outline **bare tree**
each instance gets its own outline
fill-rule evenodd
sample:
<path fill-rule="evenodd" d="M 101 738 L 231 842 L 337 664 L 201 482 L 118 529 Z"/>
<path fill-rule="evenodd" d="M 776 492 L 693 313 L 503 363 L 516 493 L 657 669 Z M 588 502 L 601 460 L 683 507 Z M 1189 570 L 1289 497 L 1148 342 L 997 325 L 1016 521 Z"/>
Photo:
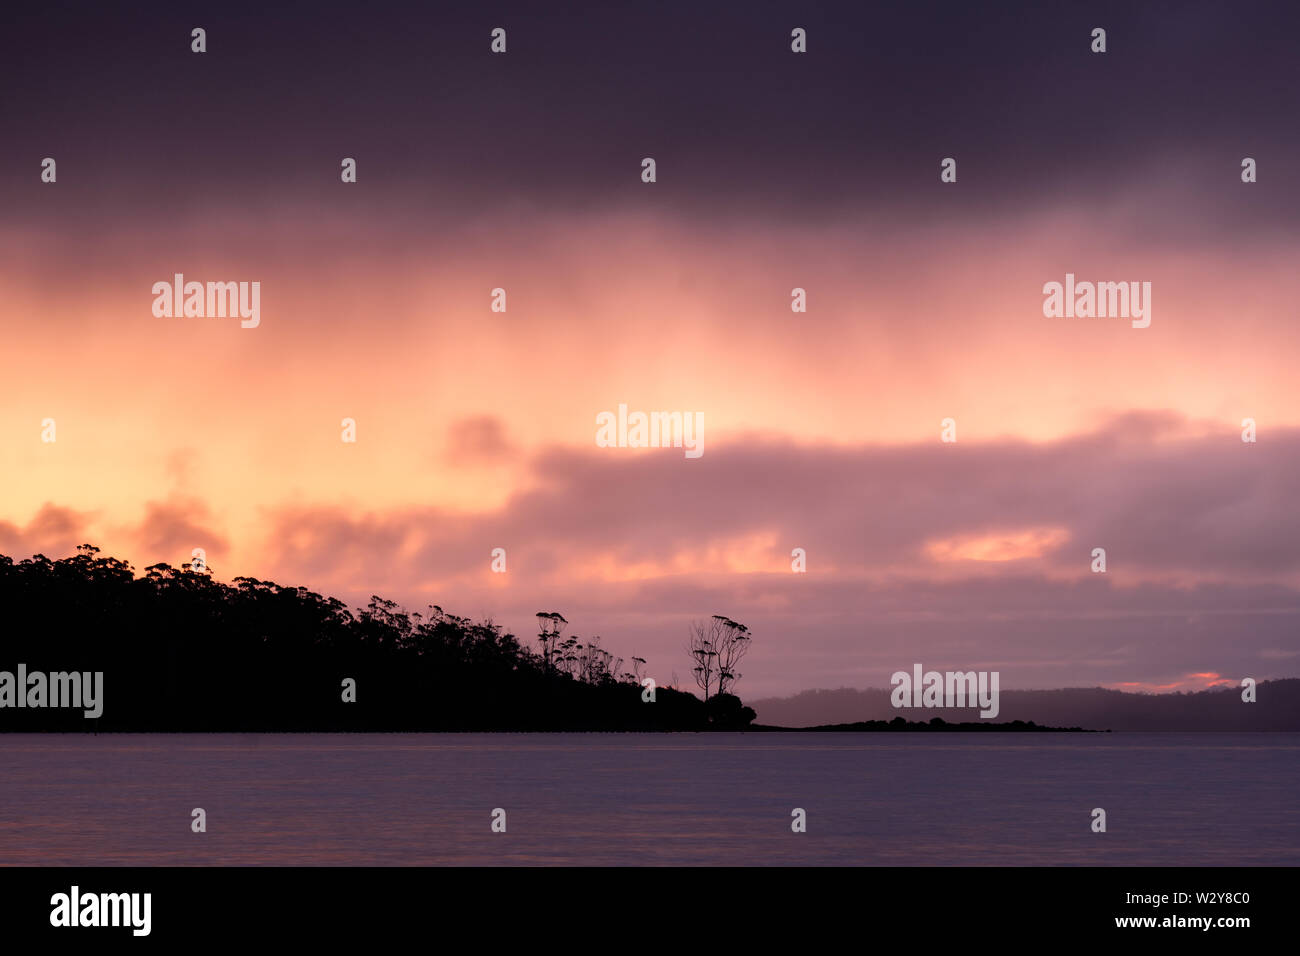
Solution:
<path fill-rule="evenodd" d="M 623 660 L 600 646 L 600 640 L 598 636 L 589 639 L 583 653 L 578 656 L 579 668 L 577 676 L 584 682 L 595 684 L 602 684 L 614 678 Z"/>
<path fill-rule="evenodd" d="M 724 616 L 714 614 L 713 621 L 717 622 L 719 630 L 714 646 L 718 656 L 718 694 L 724 694 L 742 676 L 736 668 L 749 650 L 751 641 L 749 629 L 745 626 Z"/>
<path fill-rule="evenodd" d="M 708 701 L 717 672 L 717 652 L 714 645 L 717 629 L 717 624 L 701 621 L 692 621 L 688 627 L 688 639 L 686 648 L 693 661 L 692 673 L 697 684 L 704 692 L 704 701 Z"/>
<path fill-rule="evenodd" d="M 693 662 L 692 672 L 697 684 L 704 692 L 706 703 L 712 694 L 726 693 L 740 677 L 737 667 L 749 649 L 751 639 L 747 627 L 722 615 L 715 615 L 707 621 L 694 621 L 689 625 L 687 648 Z"/>
<path fill-rule="evenodd" d="M 559 612 L 537 612 L 536 616 L 539 621 L 539 630 L 538 639 L 542 646 L 544 669 L 550 671 L 559 655 L 558 641 L 561 634 L 568 622 Z"/>
<path fill-rule="evenodd" d="M 690 654 L 693 664 L 691 671 L 700 690 L 704 692 L 706 701 L 714 683 L 714 676 L 718 670 L 718 653 L 714 648 L 710 626 L 701 620 L 692 620 L 686 634 L 686 653 Z"/>

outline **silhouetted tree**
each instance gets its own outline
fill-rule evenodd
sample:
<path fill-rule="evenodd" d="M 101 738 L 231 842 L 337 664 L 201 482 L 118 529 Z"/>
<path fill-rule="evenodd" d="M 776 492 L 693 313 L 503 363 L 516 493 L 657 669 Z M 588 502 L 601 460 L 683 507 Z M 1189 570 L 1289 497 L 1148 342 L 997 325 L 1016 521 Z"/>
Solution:
<path fill-rule="evenodd" d="M 749 628 L 722 615 L 714 615 L 709 621 L 693 621 L 689 626 L 687 649 L 694 663 L 692 671 L 698 686 L 702 687 L 706 703 L 715 685 L 717 694 L 724 694 L 741 676 L 736 669 L 750 647 Z"/>
<path fill-rule="evenodd" d="M 742 676 L 736 668 L 749 650 L 751 638 L 747 627 L 724 616 L 714 614 L 713 619 L 717 626 L 713 644 L 718 659 L 718 695 L 727 694 L 728 689 Z"/>
<path fill-rule="evenodd" d="M 717 670 L 717 653 L 713 645 L 713 628 L 702 622 L 692 622 L 688 627 L 687 650 L 693 661 L 692 673 L 697 685 L 703 690 L 705 703 L 708 701 Z"/>
<path fill-rule="evenodd" d="M 718 693 L 706 703 L 705 711 L 711 728 L 718 730 L 744 730 L 757 717 L 753 709 L 743 705 L 742 701 L 731 693 Z"/>
<path fill-rule="evenodd" d="M 542 657 L 545 669 L 549 671 L 553 668 L 555 659 L 559 654 L 558 642 L 563 629 L 569 623 L 557 612 L 537 612 L 536 616 L 539 622 L 539 630 L 538 639 L 542 646 Z"/>

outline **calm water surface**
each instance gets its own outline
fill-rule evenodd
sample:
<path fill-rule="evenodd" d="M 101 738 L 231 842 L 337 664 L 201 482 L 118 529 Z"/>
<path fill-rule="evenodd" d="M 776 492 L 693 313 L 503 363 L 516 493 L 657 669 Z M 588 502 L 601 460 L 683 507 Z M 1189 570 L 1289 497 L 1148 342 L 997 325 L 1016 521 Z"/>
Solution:
<path fill-rule="evenodd" d="M 0 865 L 245 864 L 313 865 L 508 864 L 1187 865 L 1300 864 L 1300 734 L 1029 735 L 978 734 L 516 735 L 0 735 Z M 1089 831 L 1093 807 L 1106 808 L 1108 833 Z M 191 809 L 207 810 L 207 833 L 190 832 Z M 807 833 L 790 832 L 791 809 L 807 810 Z M 507 833 L 491 833 L 491 811 L 507 810 Z"/>

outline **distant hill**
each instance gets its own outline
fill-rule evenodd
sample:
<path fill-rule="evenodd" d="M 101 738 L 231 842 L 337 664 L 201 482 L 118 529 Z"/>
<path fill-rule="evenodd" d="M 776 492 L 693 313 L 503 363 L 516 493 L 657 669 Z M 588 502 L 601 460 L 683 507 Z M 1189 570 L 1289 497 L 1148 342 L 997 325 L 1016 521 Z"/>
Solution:
<path fill-rule="evenodd" d="M 1243 703 L 1240 688 L 1215 689 L 1191 693 L 1141 694 L 1098 688 L 1070 688 L 1051 690 L 1003 690 L 1000 695 L 1000 713 L 994 722 L 1031 721 L 1041 725 L 1121 731 L 1300 731 L 1300 678 L 1265 681 L 1257 685 L 1256 703 Z M 890 705 L 890 689 L 842 690 L 811 690 L 786 698 L 769 698 L 751 701 L 760 724 L 798 727 L 889 720 L 902 716 L 909 722 L 939 717 L 948 722 L 970 721 L 974 712 L 966 708 L 896 709 Z"/>

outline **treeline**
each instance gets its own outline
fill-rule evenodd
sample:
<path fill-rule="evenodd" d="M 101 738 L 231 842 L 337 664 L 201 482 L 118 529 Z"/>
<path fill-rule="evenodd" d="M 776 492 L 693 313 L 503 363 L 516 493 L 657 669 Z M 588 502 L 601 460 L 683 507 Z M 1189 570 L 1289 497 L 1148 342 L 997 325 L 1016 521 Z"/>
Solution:
<path fill-rule="evenodd" d="M 359 612 L 335 598 L 242 576 L 225 585 L 208 572 L 157 564 L 138 576 L 131 565 L 83 544 L 74 557 L 53 561 L 42 555 L 18 562 L 0 554 L 0 600 L 6 610 L 0 628 L 0 671 L 13 672 L 21 662 L 28 672 L 103 672 L 103 716 L 90 721 L 78 709 L 0 707 L 0 731 L 586 731 L 742 729 L 754 716 L 734 695 L 720 695 L 705 703 L 693 695 L 659 685 L 653 703 L 643 700 L 639 658 L 627 669 L 598 643 L 560 636 L 562 617 L 554 611 L 541 614 L 540 654 L 491 622 L 474 622 L 434 607 L 413 614 L 378 596 Z M 355 702 L 345 702 L 347 680 L 355 681 Z"/>

